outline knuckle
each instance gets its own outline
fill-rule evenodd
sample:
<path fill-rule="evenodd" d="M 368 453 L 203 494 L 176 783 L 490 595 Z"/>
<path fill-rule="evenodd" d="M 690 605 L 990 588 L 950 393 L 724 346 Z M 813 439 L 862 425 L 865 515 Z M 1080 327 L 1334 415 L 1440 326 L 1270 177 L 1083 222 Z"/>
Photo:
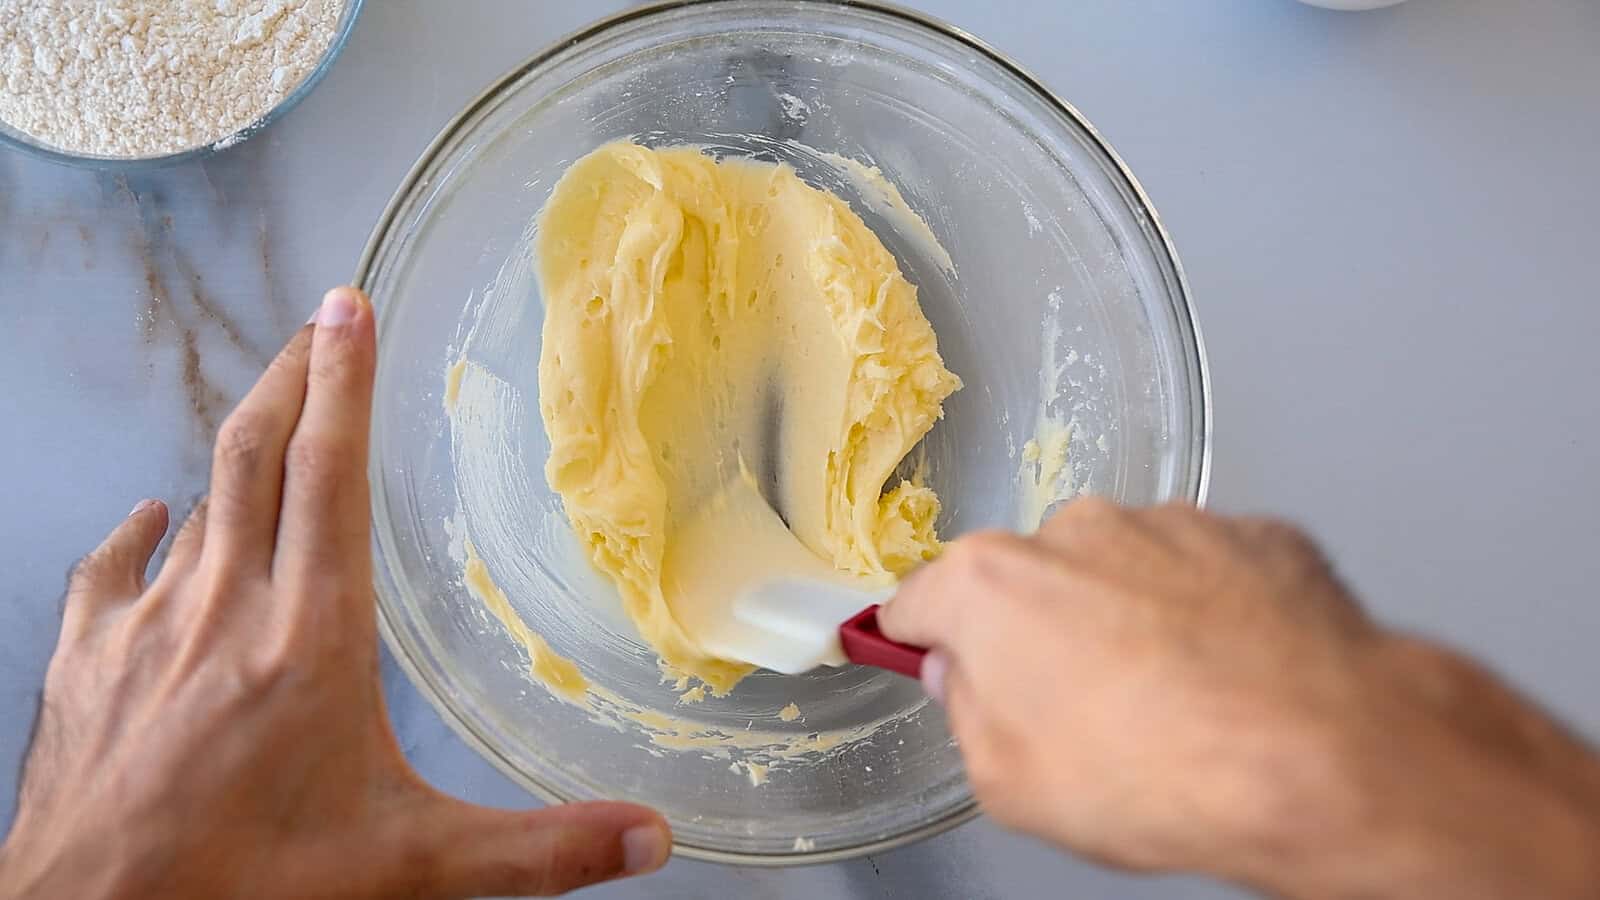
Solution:
<path fill-rule="evenodd" d="M 214 465 L 220 468 L 243 471 L 250 471 L 259 467 L 266 452 L 268 425 L 259 414 L 239 409 L 229 416 L 218 431 L 214 454 Z"/>
<path fill-rule="evenodd" d="M 1483 691 L 1474 690 L 1483 680 L 1476 664 L 1458 652 L 1426 640 L 1405 635 L 1394 635 L 1386 639 L 1379 648 L 1390 666 L 1404 673 L 1406 680 L 1417 688 L 1437 699 L 1453 699 L 1476 694 L 1482 700 Z"/>
<path fill-rule="evenodd" d="M 968 570 L 981 570 L 989 568 L 989 563 L 997 557 L 1008 557 L 1018 552 L 1024 544 L 1024 538 L 998 530 L 985 530 L 966 535 L 951 545 L 946 554 L 956 568 Z"/>
<path fill-rule="evenodd" d="M 286 454 L 285 468 L 298 479 L 319 485 L 336 483 L 352 464 L 354 448 L 346 442 L 324 436 L 299 436 L 291 441 Z"/>
<path fill-rule="evenodd" d="M 1064 507 L 1062 517 L 1086 520 L 1103 520 L 1121 515 L 1124 511 L 1118 504 L 1104 497 L 1090 494 L 1076 498 Z"/>
<path fill-rule="evenodd" d="M 172 592 L 169 584 L 161 584 L 159 578 L 157 584 L 151 586 L 145 597 L 129 609 L 119 632 L 131 639 L 139 639 L 149 636 L 160 643 L 169 643 L 172 636 L 170 628 L 165 627 L 169 621 L 169 603 Z"/>
<path fill-rule="evenodd" d="M 945 550 L 941 562 L 946 569 L 960 577 L 981 579 L 987 567 L 986 559 L 991 541 L 983 532 L 964 537 L 953 543 Z"/>
<path fill-rule="evenodd" d="M 1012 793 L 1010 786 L 1011 781 L 1009 768 L 992 752 L 985 750 L 963 753 L 964 763 L 968 779 L 975 793 L 996 816 L 1004 816 L 1008 807 L 1008 800 Z"/>
<path fill-rule="evenodd" d="M 528 885 L 530 892 L 536 896 L 555 895 L 567 892 L 582 885 L 569 861 L 582 855 L 582 848 L 574 846 L 572 836 L 563 833 L 550 840 L 543 842 L 540 851 L 521 861 L 517 879 L 522 883 Z"/>
<path fill-rule="evenodd" d="M 395 844 L 394 854 L 397 859 L 396 871 L 399 877 L 395 896 L 420 897 L 445 896 L 450 884 L 446 876 L 447 861 L 437 842 L 412 829 L 404 829 Z"/>
<path fill-rule="evenodd" d="M 1416 666 L 1426 668 L 1437 668 L 1445 661 L 1446 656 L 1437 645 L 1418 638 L 1403 634 L 1397 634 L 1386 638 L 1380 646 L 1381 652 L 1392 662 L 1405 666 Z"/>
<path fill-rule="evenodd" d="M 258 458 L 265 443 L 265 436 L 271 425 L 262 414 L 246 409 L 239 409 L 229 415 L 218 431 L 217 452 L 225 458 L 252 461 Z"/>
<path fill-rule="evenodd" d="M 174 545 L 181 545 L 191 543 L 200 539 L 204 532 L 204 517 L 202 512 L 193 515 L 183 523 L 173 539 Z"/>
<path fill-rule="evenodd" d="M 98 580 L 104 565 L 102 549 L 96 549 L 77 560 L 70 568 L 67 581 L 69 594 L 76 593 L 92 589 Z"/>
<path fill-rule="evenodd" d="M 294 684 L 303 672 L 294 653 L 281 642 L 272 641 L 255 651 L 242 655 L 239 665 L 239 680 L 244 696 L 253 698 L 275 693 Z"/>
<path fill-rule="evenodd" d="M 287 370 L 299 370 L 309 355 L 311 343 L 308 335 L 302 336 L 302 332 L 297 332 L 276 356 L 268 364 L 267 373 L 272 374 L 279 374 Z"/>
<path fill-rule="evenodd" d="M 1254 540 L 1266 542 L 1280 543 L 1292 539 L 1300 532 L 1292 523 L 1279 518 L 1267 516 L 1252 516 L 1236 520 L 1239 528 L 1247 533 Z"/>
<path fill-rule="evenodd" d="M 1058 513 L 1041 527 L 1040 535 L 1048 540 L 1060 542 L 1070 542 L 1104 534 L 1118 524 L 1126 521 L 1130 513 L 1113 501 L 1094 495 L 1086 495 L 1074 499 L 1064 505 Z"/>
<path fill-rule="evenodd" d="M 1185 523 L 1206 522 L 1208 515 L 1192 503 L 1184 500 L 1173 500 L 1147 510 L 1149 514 L 1163 517 Z"/>
<path fill-rule="evenodd" d="M 947 552 L 949 567 L 956 575 L 981 587 L 993 589 L 1006 583 L 1019 567 L 1033 557 L 1033 546 L 1028 539 L 1004 531 L 992 530 L 973 533 L 952 544 Z"/>
<path fill-rule="evenodd" d="M 334 388 L 357 381 L 362 370 L 362 363 L 357 359 L 358 354 L 350 352 L 336 352 L 332 353 L 321 353 L 313 357 L 308 380 L 314 385 L 323 385 Z"/>
<path fill-rule="evenodd" d="M 267 626 L 268 633 L 254 646 L 239 652 L 229 667 L 232 671 L 236 698 L 243 703 L 252 703 L 292 688 L 302 680 L 310 676 L 290 643 L 279 635 L 270 633 L 271 627 Z M 220 632 L 230 627 L 224 623 L 230 616 L 213 604 L 211 608 L 200 613 L 192 632 L 192 639 L 198 641 L 202 651 L 218 639 Z"/>
<path fill-rule="evenodd" d="M 548 896 L 563 893 L 581 885 L 572 881 L 564 866 L 565 860 L 573 855 L 574 850 L 581 852 L 582 848 L 570 847 L 567 834 L 557 833 L 535 842 L 528 852 L 513 858 L 501 858 L 485 864 L 486 868 L 480 875 L 481 880 L 510 892 L 523 893 L 533 896 Z"/>
<path fill-rule="evenodd" d="M 96 592 L 132 578 L 132 560 L 130 555 L 114 545 L 102 545 L 84 556 L 72 566 L 68 578 L 69 594 Z"/>
<path fill-rule="evenodd" d="M 1317 547 L 1308 534 L 1297 526 L 1290 523 L 1278 520 L 1270 520 L 1267 526 L 1267 533 L 1272 541 L 1281 545 L 1309 555 L 1319 555 Z"/>
<path fill-rule="evenodd" d="M 1251 538 L 1265 547 L 1290 555 L 1296 562 L 1322 564 L 1323 558 L 1321 550 L 1308 534 L 1295 524 L 1276 518 L 1258 518 L 1250 521 Z"/>
<path fill-rule="evenodd" d="M 179 527 L 174 539 L 174 545 L 179 546 L 200 540 L 204 534 L 207 515 L 210 501 L 208 496 L 202 496 L 193 506 L 191 510 Z"/>

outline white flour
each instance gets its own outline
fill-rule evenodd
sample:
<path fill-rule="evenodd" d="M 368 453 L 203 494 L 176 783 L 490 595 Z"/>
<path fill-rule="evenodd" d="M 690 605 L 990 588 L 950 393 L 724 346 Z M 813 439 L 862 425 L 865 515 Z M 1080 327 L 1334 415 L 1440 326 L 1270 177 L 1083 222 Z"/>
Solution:
<path fill-rule="evenodd" d="M 0 0 L 0 121 L 58 150 L 103 156 L 140 157 L 163 155 L 222 141 L 260 118 L 304 80 L 332 41 L 346 0 Z"/>

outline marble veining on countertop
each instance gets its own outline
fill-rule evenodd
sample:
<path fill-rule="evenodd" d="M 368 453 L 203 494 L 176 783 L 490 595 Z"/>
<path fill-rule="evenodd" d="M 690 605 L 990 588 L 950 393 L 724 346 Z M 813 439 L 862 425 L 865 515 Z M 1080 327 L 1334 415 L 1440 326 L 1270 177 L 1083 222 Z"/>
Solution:
<path fill-rule="evenodd" d="M 66 170 L 48 192 L 31 190 L 12 159 L 0 168 L 0 231 L 9 237 L 0 251 L 0 264 L 9 275 L 5 293 L 16 301 L 45 294 L 34 273 L 52 275 L 76 285 L 71 303 L 91 307 L 72 314 L 123 321 L 123 337 L 136 345 L 136 357 L 124 373 L 157 395 L 183 400 L 186 471 L 199 475 L 207 469 L 207 449 L 221 420 L 312 307 L 291 309 L 273 274 L 272 235 L 260 187 L 248 175 L 264 145 L 240 147 L 234 154 L 183 167 L 135 175 Z M 53 364 L 90 364 L 99 376 L 105 359 L 77 360 L 67 355 Z M 15 336 L 25 338 L 31 322 L 17 322 Z"/>

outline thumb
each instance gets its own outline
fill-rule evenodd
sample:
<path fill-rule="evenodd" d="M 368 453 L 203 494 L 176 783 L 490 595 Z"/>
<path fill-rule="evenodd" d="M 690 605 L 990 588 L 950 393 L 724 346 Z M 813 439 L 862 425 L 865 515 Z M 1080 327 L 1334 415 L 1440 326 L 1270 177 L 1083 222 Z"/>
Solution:
<path fill-rule="evenodd" d="M 414 820 L 426 831 L 419 842 L 428 848 L 420 857 L 433 869 L 420 879 L 439 897 L 508 896 L 552 896 L 608 880 L 652 872 L 664 865 L 671 851 L 671 831 L 662 817 L 651 809 L 630 804 L 601 802 L 564 805 L 525 811 L 496 810 L 441 797 L 442 809 Z"/>

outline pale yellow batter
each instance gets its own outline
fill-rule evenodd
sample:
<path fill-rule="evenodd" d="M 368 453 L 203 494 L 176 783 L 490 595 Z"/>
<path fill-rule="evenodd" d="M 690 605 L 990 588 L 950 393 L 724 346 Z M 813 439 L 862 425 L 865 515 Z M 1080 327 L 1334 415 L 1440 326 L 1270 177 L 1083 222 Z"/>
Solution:
<path fill-rule="evenodd" d="M 526 625 L 516 613 L 507 596 L 493 580 L 486 566 L 469 539 L 464 544 L 466 559 L 462 580 L 470 592 L 491 611 L 525 648 L 529 656 L 530 674 L 537 680 L 547 685 L 560 697 L 581 703 L 589 684 L 574 663 L 554 652 L 546 641 Z"/>
<path fill-rule="evenodd" d="M 575 162 L 558 184 L 539 222 L 539 269 L 546 307 L 540 364 L 540 408 L 552 448 L 545 474 L 598 568 L 614 579 L 630 616 L 667 667 L 725 693 L 750 667 L 706 654 L 695 641 L 693 623 L 708 601 L 767 575 L 804 573 L 883 584 L 936 552 L 939 499 L 921 480 L 895 478 L 897 466 L 942 413 L 941 403 L 961 382 L 942 365 L 933 331 L 891 254 L 844 202 L 803 183 L 788 166 L 711 158 L 692 148 L 657 150 L 612 143 Z"/>

